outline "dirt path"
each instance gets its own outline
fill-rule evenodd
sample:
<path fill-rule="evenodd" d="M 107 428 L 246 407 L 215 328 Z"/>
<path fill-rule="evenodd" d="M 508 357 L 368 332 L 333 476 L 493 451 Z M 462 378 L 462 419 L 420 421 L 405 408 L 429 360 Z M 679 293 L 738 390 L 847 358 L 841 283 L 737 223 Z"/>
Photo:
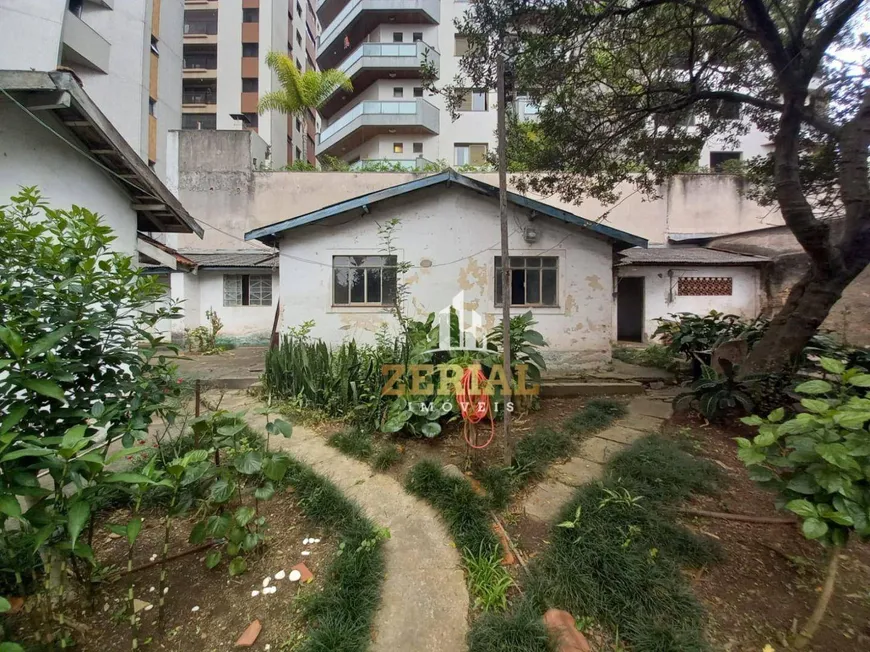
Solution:
<path fill-rule="evenodd" d="M 380 610 L 376 616 L 372 652 L 462 652 L 466 649 L 467 617 L 469 601 L 459 555 L 437 513 L 423 502 L 409 495 L 395 479 L 373 472 L 368 465 L 348 458 L 326 444 L 318 434 L 302 426 L 295 426 L 291 439 L 270 437 L 270 446 L 283 448 L 334 482 L 346 495 L 355 500 L 378 526 L 390 528 L 391 536 L 385 545 L 387 567 Z M 265 417 L 251 413 L 257 401 L 242 392 L 226 392 L 220 406 L 231 410 L 248 409 L 248 423 L 265 432 Z"/>

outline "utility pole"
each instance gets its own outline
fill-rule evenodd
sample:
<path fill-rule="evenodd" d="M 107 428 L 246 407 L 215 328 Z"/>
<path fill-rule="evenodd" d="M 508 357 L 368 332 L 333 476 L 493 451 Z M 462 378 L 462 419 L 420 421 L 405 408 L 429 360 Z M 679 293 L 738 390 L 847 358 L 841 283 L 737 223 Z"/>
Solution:
<path fill-rule="evenodd" d="M 511 367 L 510 317 L 511 295 L 511 278 L 508 235 L 507 194 L 506 109 L 505 68 L 505 56 L 501 53 L 497 53 L 497 126 L 498 148 L 499 202 L 501 240 L 502 284 L 502 310 L 503 352 L 505 387 L 503 412 L 504 435 L 504 464 L 509 467 L 513 461 L 513 444 L 511 434 L 511 413 L 507 409 L 507 402 L 512 399 L 513 382 Z"/>

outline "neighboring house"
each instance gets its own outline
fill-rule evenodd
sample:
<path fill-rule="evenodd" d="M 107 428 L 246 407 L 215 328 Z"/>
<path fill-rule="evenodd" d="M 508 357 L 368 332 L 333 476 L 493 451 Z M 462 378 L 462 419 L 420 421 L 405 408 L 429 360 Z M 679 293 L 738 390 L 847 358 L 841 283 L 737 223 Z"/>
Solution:
<path fill-rule="evenodd" d="M 617 339 L 623 341 L 645 342 L 650 340 L 658 325 L 656 319 L 680 312 L 689 312 L 703 315 L 713 310 L 752 319 L 758 316 L 765 304 L 764 281 L 763 270 L 771 261 L 766 257 L 725 252 L 694 246 L 675 246 L 644 249 L 634 248 L 622 251 L 616 264 L 617 276 L 616 303 Z"/>
<path fill-rule="evenodd" d="M 179 343 L 183 340 L 186 332 L 200 326 L 209 327 L 208 311 L 213 311 L 224 325 L 218 336 L 242 345 L 266 344 L 269 340 L 276 314 L 278 285 L 278 255 L 268 251 L 246 250 L 207 251 L 184 250 L 177 252 L 178 259 L 189 264 L 174 271 L 162 265 L 148 266 L 148 273 L 158 274 L 167 288 L 167 297 L 180 302 L 184 311 L 184 319 L 174 320 L 163 327 L 169 330 L 163 333 Z"/>
<path fill-rule="evenodd" d="M 397 332 L 393 306 L 400 287 L 406 288 L 406 299 L 401 307 L 405 314 L 420 319 L 449 307 L 461 292 L 465 310 L 477 312 L 487 330 L 500 322 L 502 298 L 511 301 L 514 316 L 531 309 L 549 346 L 544 352 L 551 372 L 570 372 L 609 362 L 613 327 L 613 254 L 632 246 L 646 247 L 645 239 L 597 223 L 518 194 L 509 193 L 509 218 L 512 277 L 510 292 L 501 292 L 498 192 L 496 187 L 450 170 L 357 197 L 281 222 L 247 232 L 244 239 L 261 241 L 279 248 L 281 330 L 314 320 L 312 336 L 336 344 L 349 337 L 371 344 L 382 327 Z M 384 247 L 383 226 L 396 219 L 392 256 Z M 409 262 L 413 268 L 396 279 L 395 266 L 398 261 Z"/>
<path fill-rule="evenodd" d="M 54 208 L 68 208 L 75 203 L 102 216 L 105 223 L 112 228 L 117 238 L 113 245 L 119 251 L 147 262 L 161 263 L 172 269 L 177 269 L 177 260 L 149 238 L 139 238 L 139 232 L 203 235 L 202 229 L 94 103 L 71 72 L 40 72 L 0 71 L 0 201 L 4 202 L 23 186 L 38 186 L 46 202 Z"/>

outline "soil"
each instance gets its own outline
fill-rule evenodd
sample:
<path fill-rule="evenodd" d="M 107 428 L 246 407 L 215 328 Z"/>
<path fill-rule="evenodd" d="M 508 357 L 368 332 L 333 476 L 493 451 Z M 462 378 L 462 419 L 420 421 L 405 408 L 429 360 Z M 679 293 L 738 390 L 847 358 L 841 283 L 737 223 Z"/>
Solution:
<path fill-rule="evenodd" d="M 324 570 L 337 548 L 337 541 L 321 529 L 313 525 L 303 516 L 291 491 L 287 491 L 260 505 L 260 514 L 267 518 L 267 544 L 262 553 L 249 555 L 247 573 L 230 578 L 226 556 L 216 568 L 209 570 L 204 565 L 206 550 L 169 562 L 163 628 L 158 627 L 158 589 L 160 569 L 156 566 L 135 573 L 135 597 L 152 604 L 153 608 L 139 612 L 141 619 L 139 639 L 141 649 L 186 652 L 193 650 L 206 652 L 236 649 L 235 642 L 255 618 L 260 620 L 262 630 L 253 649 L 263 650 L 268 643 L 274 651 L 304 635 L 304 626 L 293 602 L 299 592 L 318 591 L 323 581 Z M 127 606 L 128 575 L 117 580 L 104 585 L 95 595 L 93 610 L 87 609 L 87 598 L 74 601 L 67 614 L 82 632 L 75 634 L 80 650 L 87 652 L 127 651 L 132 647 Z M 130 517 L 129 510 L 117 510 L 106 515 L 94 538 L 95 554 L 102 564 L 126 569 L 126 540 L 107 536 L 106 523 L 125 523 Z M 164 530 L 160 512 L 146 512 L 134 555 L 134 568 L 147 563 L 162 550 Z M 194 548 L 187 540 L 196 518 L 190 517 L 173 521 L 170 537 L 170 555 Z M 303 561 L 315 577 L 309 584 L 273 579 L 281 569 L 289 575 L 291 568 Z M 263 581 L 266 576 L 273 576 L 271 584 L 279 589 L 272 595 L 262 595 Z M 304 538 L 320 538 L 320 543 L 303 546 Z M 250 596 L 253 589 L 262 592 L 256 597 Z M 303 556 L 302 550 L 310 551 L 311 555 Z"/>

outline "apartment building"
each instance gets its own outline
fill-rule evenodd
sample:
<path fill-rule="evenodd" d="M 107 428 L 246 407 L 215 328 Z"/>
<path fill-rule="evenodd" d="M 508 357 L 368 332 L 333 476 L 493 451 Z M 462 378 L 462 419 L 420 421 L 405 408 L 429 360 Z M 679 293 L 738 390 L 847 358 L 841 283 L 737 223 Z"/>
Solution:
<path fill-rule="evenodd" d="M 85 91 L 133 149 L 161 178 L 165 179 L 167 131 L 181 127 L 181 87 L 183 0 L 42 0 L 36 1 L 0 0 L 0 70 L 53 71 L 61 66 L 74 72 Z"/>
<path fill-rule="evenodd" d="M 443 83 L 452 83 L 459 70 L 460 57 L 467 51 L 467 40 L 455 31 L 454 20 L 465 11 L 470 3 L 454 0 L 320 0 L 317 9 L 321 30 L 317 50 L 317 63 L 321 69 L 339 68 L 351 76 L 354 92 L 336 91 L 321 108 L 322 125 L 316 148 L 317 154 L 335 156 L 353 164 L 388 159 L 409 169 L 420 168 L 429 161 L 442 160 L 453 166 L 484 164 L 488 153 L 496 144 L 496 95 L 494 90 L 468 88 L 460 109 L 460 117 L 454 121 L 445 109 L 442 98 L 425 92 L 420 81 L 421 66 L 425 59 L 434 65 Z M 749 157 L 765 153 L 768 145 L 766 137 L 752 128 L 736 146 L 722 141 L 710 141 L 704 148 L 698 165 L 716 168 L 728 159 Z M 522 97 L 518 97 L 515 106 L 522 119 L 534 119 L 538 109 Z"/>
<path fill-rule="evenodd" d="M 279 88 L 278 78 L 265 64 L 266 53 L 273 51 L 287 52 L 301 71 L 316 69 L 316 50 L 317 22 L 313 0 L 187 0 L 184 4 L 184 45 L 182 129 L 233 129 L 246 128 L 256 132 L 268 146 L 270 164 L 274 170 L 294 161 L 315 162 L 316 115 L 311 111 L 302 116 L 289 116 L 273 112 L 257 115 L 258 99 L 262 94 Z"/>

